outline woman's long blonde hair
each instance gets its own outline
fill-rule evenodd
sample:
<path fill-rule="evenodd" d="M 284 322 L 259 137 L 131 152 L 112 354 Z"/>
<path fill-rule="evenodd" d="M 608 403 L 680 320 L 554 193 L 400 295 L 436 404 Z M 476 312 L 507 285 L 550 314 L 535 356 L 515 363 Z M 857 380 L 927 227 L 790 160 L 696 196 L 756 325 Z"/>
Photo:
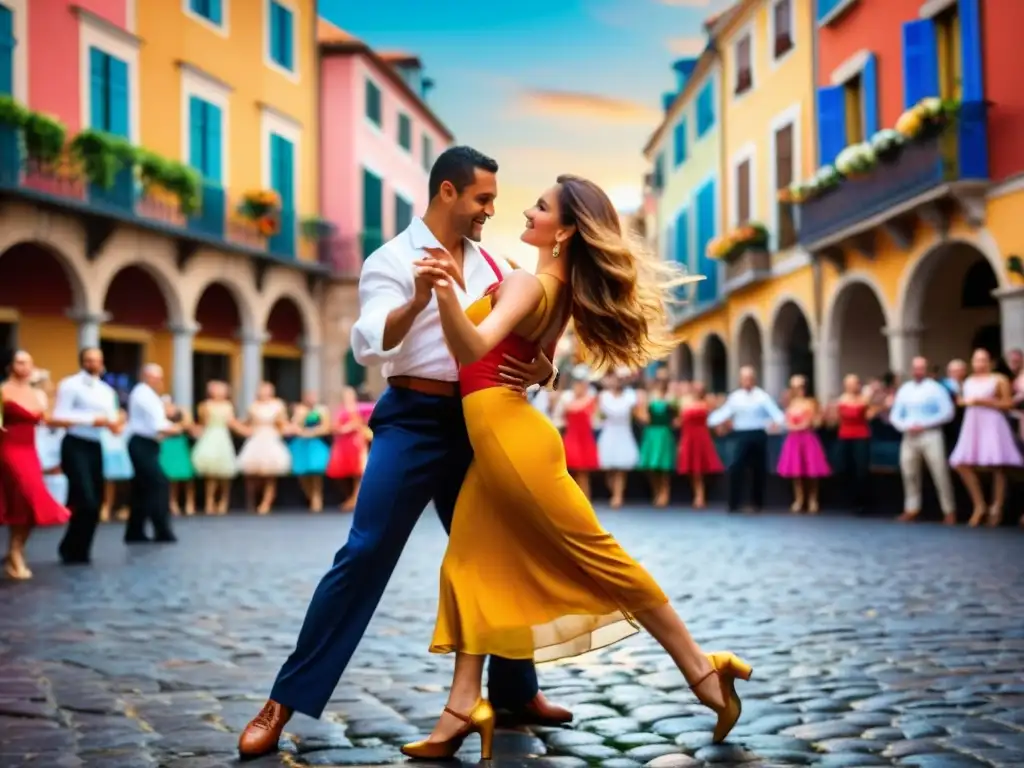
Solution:
<path fill-rule="evenodd" d="M 572 305 L 571 311 L 576 335 L 589 364 L 600 370 L 621 366 L 636 369 L 668 356 L 678 344 L 674 337 L 669 307 L 674 301 L 674 288 L 702 278 L 684 274 L 676 264 L 663 261 L 624 235 L 618 214 L 605 192 L 591 181 L 572 175 L 558 176 L 560 217 L 563 226 L 573 226 L 577 229 L 564 248 L 572 267 L 571 289 Z"/>

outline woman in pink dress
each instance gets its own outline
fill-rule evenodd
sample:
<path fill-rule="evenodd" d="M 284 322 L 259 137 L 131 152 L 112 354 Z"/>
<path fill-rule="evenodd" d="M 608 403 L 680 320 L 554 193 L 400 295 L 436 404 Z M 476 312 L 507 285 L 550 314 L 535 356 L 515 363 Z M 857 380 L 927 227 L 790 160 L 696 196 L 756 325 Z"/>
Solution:
<path fill-rule="evenodd" d="M 334 440 L 326 472 L 327 477 L 352 483 L 351 492 L 341 507 L 344 512 L 354 510 L 365 462 L 367 452 L 366 425 L 360 409 L 355 390 L 351 387 L 345 387 L 342 393 L 342 402 L 336 414 L 334 430 Z"/>
<path fill-rule="evenodd" d="M 777 468 L 778 475 L 793 480 L 794 500 L 790 510 L 798 515 L 805 508 L 811 514 L 817 514 L 819 510 L 819 479 L 830 475 L 831 471 L 821 443 L 815 431 L 820 417 L 817 401 L 806 394 L 806 378 L 796 374 L 790 380 L 788 404 L 785 412 L 787 435 L 784 441 Z"/>
<path fill-rule="evenodd" d="M 705 475 L 723 473 L 724 468 L 716 450 L 707 422 L 708 416 L 712 405 L 708 398 L 704 384 L 698 381 L 693 383 L 687 393 L 683 395 L 680 401 L 679 423 L 681 428 L 678 452 L 677 469 L 678 475 L 689 475 L 693 494 L 693 508 L 703 509 L 706 505 Z"/>
<path fill-rule="evenodd" d="M 591 384 L 584 378 L 578 378 L 573 383 L 573 397 L 565 404 L 564 415 L 566 426 L 563 438 L 565 448 L 567 469 L 588 499 L 591 493 L 590 474 L 599 470 L 599 458 L 596 438 L 593 427 L 593 421 L 598 405 L 597 398 L 591 391 Z"/>
<path fill-rule="evenodd" d="M 8 552 L 3 562 L 5 574 L 11 579 L 26 580 L 33 576 L 25 561 L 24 551 L 33 527 L 41 525 L 64 525 L 70 517 L 69 511 L 55 500 L 46 486 L 35 442 L 37 426 L 46 420 L 47 403 L 41 391 L 30 384 L 33 367 L 32 357 L 26 351 L 17 351 L 8 369 L 9 378 L 0 385 L 0 482 L 0 523 L 9 528 Z"/>
<path fill-rule="evenodd" d="M 972 374 L 965 380 L 959 400 L 966 410 L 957 442 L 950 456 L 950 465 L 958 472 L 972 498 L 973 512 L 968 524 L 972 527 L 978 526 L 987 517 L 988 526 L 997 526 L 1001 523 L 1007 488 L 1006 467 L 1020 467 L 1024 462 L 1005 414 L 1013 407 L 1012 389 L 1008 378 L 992 370 L 992 358 L 985 349 L 975 349 L 971 359 Z M 990 470 L 993 474 L 993 501 L 987 508 L 978 476 L 978 469 Z"/>

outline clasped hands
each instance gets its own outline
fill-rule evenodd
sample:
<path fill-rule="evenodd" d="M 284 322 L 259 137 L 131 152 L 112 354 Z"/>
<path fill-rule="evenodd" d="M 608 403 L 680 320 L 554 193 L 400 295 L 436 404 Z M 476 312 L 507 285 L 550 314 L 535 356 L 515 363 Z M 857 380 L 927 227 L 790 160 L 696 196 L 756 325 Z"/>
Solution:
<path fill-rule="evenodd" d="M 457 266 L 453 258 L 443 249 L 428 248 L 424 249 L 428 255 L 415 261 L 416 273 L 415 286 L 417 299 L 427 304 L 431 293 L 437 296 L 439 303 L 455 300 L 454 283 L 461 282 Z M 525 395 L 527 388 L 535 384 L 541 384 L 550 380 L 554 372 L 554 365 L 542 351 L 533 361 L 525 362 L 506 354 L 502 356 L 506 364 L 498 365 L 498 371 L 505 387 Z"/>

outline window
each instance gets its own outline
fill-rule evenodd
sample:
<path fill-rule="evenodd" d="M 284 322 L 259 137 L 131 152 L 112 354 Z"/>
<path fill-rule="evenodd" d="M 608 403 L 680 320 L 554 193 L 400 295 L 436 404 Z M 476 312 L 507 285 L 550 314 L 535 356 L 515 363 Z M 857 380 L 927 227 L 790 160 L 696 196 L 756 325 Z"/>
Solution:
<path fill-rule="evenodd" d="M 190 11 L 194 14 L 201 17 L 218 26 L 223 23 L 222 0 L 188 0 Z"/>
<path fill-rule="evenodd" d="M 953 3 L 950 7 L 934 18 L 937 40 L 937 50 L 939 85 L 939 95 L 944 99 L 960 99 L 962 94 L 963 72 L 963 64 L 961 40 L 960 17 L 957 4 Z"/>
<path fill-rule="evenodd" d="M 737 41 L 734 49 L 735 55 L 736 81 L 734 91 L 736 95 L 740 95 L 751 89 L 753 83 L 752 74 L 752 39 L 749 32 Z"/>
<path fill-rule="evenodd" d="M 90 47 L 90 127 L 126 138 L 129 136 L 129 102 L 128 67 L 126 62 L 102 51 L 95 47 Z"/>
<path fill-rule="evenodd" d="M 912 107 L 924 98 L 939 95 L 940 90 L 937 47 L 937 34 L 935 23 L 930 19 L 922 19 L 905 23 L 902 28 L 903 39 L 904 100 L 906 109 Z"/>
<path fill-rule="evenodd" d="M 189 102 L 189 164 L 202 175 L 205 181 L 219 185 L 223 184 L 222 126 L 222 113 L 219 107 L 196 96 L 191 96 Z"/>
<path fill-rule="evenodd" d="M 792 0 L 777 0 L 772 7 L 773 55 L 775 59 L 779 59 L 794 47 L 792 26 L 793 14 Z"/>
<path fill-rule="evenodd" d="M 657 156 L 655 163 L 653 182 L 652 186 L 655 191 L 660 191 L 664 188 L 665 174 L 665 158 L 664 151 Z"/>
<path fill-rule="evenodd" d="M 14 88 L 14 57 L 16 42 L 14 35 L 14 21 L 13 12 L 7 7 L 0 4 L 0 94 L 12 95 Z"/>
<path fill-rule="evenodd" d="M 294 71 L 294 46 L 295 42 L 294 25 L 294 16 L 292 10 L 273 0 L 269 0 L 269 50 L 271 62 L 289 71 Z"/>
<path fill-rule="evenodd" d="M 365 168 L 363 174 L 363 231 L 362 235 L 363 255 L 364 259 L 368 257 L 383 244 L 383 185 L 380 177 Z"/>
<path fill-rule="evenodd" d="M 689 272 L 691 271 L 689 224 L 688 211 L 684 208 L 677 216 L 675 223 L 674 234 L 675 260 Z M 684 300 L 689 298 L 692 290 L 690 286 L 681 286 L 676 289 L 675 294 L 677 300 Z"/>
<path fill-rule="evenodd" d="M 713 126 L 715 122 L 714 94 L 712 81 L 708 81 L 703 87 L 698 95 L 696 107 L 697 111 L 697 139 L 703 137 Z"/>
<path fill-rule="evenodd" d="M 796 161 L 794 147 L 794 128 L 791 124 L 778 129 L 774 134 L 775 156 L 775 182 L 776 190 L 782 190 L 788 188 L 795 180 Z M 777 202 L 778 222 L 778 249 L 786 249 L 796 244 L 796 232 L 792 205 Z"/>
<path fill-rule="evenodd" d="M 295 256 L 295 243 L 296 221 L 295 146 L 291 140 L 272 132 L 270 136 L 270 186 L 279 194 L 281 205 L 280 232 L 272 238 L 269 246 L 271 251 L 287 256 Z"/>
<path fill-rule="evenodd" d="M 750 159 L 745 159 L 735 168 L 736 198 L 736 225 L 740 226 L 749 222 L 751 218 L 751 163 Z"/>
<path fill-rule="evenodd" d="M 398 120 L 398 142 L 402 148 L 410 152 L 412 147 L 412 122 L 410 116 L 404 113 L 399 113 Z"/>
<path fill-rule="evenodd" d="M 380 88 L 371 80 L 367 79 L 365 87 L 365 113 L 367 118 L 378 127 L 382 127 L 382 96 Z"/>
<path fill-rule="evenodd" d="M 842 85 L 845 102 L 845 142 L 847 146 L 864 141 L 869 136 L 865 136 L 864 112 L 863 108 L 864 104 L 862 81 L 862 75 L 859 73 L 849 79 Z"/>
<path fill-rule="evenodd" d="M 718 299 L 718 263 L 707 254 L 708 243 L 716 236 L 716 212 L 715 208 L 716 192 L 716 185 L 714 181 L 710 181 L 698 190 L 696 201 L 696 256 L 697 272 L 706 278 L 696 284 L 697 299 L 700 304 Z"/>
<path fill-rule="evenodd" d="M 424 170 L 430 172 L 434 160 L 433 155 L 433 147 L 432 140 L 429 135 L 424 134 L 422 137 L 422 161 Z"/>
<path fill-rule="evenodd" d="M 684 117 L 676 126 L 674 130 L 674 163 L 676 168 L 686 161 L 687 157 L 687 121 Z"/>
<path fill-rule="evenodd" d="M 410 225 L 413 215 L 413 204 L 401 195 L 396 193 L 395 198 L 395 234 L 399 233 L 403 231 Z"/>

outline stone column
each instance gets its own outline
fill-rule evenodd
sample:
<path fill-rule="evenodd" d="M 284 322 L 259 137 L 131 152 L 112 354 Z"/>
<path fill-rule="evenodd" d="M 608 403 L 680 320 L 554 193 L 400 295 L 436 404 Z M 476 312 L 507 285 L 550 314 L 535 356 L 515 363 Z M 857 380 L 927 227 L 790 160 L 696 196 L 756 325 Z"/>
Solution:
<path fill-rule="evenodd" d="M 909 372 L 911 360 L 920 354 L 923 328 L 913 327 L 905 328 L 887 327 L 882 331 L 888 339 L 890 371 L 902 376 Z"/>
<path fill-rule="evenodd" d="M 169 329 L 172 334 L 172 362 L 171 389 L 174 402 L 183 410 L 192 410 L 195 398 L 193 377 L 194 365 L 194 357 L 193 340 L 199 329 L 199 325 L 171 325 Z"/>
<path fill-rule="evenodd" d="M 992 293 L 999 300 L 1002 338 L 1002 350 L 1003 354 L 1013 349 L 1019 349 L 1024 350 L 1024 284 L 996 290 Z"/>
<path fill-rule="evenodd" d="M 261 332 L 257 333 L 245 333 L 241 339 L 241 382 L 236 395 L 236 408 L 239 413 L 245 413 L 248 408 L 255 400 L 257 389 L 263 378 L 262 359 L 262 347 L 269 338 L 267 334 Z"/>
<path fill-rule="evenodd" d="M 708 373 L 705 369 L 702 351 L 700 348 L 693 348 L 691 357 L 692 363 L 692 369 L 690 375 L 692 380 L 704 383 L 706 387 L 710 392 L 711 384 Z"/>
<path fill-rule="evenodd" d="M 762 384 L 765 390 L 774 398 L 778 398 L 788 385 L 787 379 L 788 375 L 786 356 L 784 352 L 769 344 L 763 354 L 764 371 Z M 738 387 L 738 378 L 736 384 Z"/>
<path fill-rule="evenodd" d="M 322 372 L 322 346 L 304 343 L 303 347 L 302 370 L 302 387 L 303 391 L 315 392 L 319 397 L 323 389 Z"/>
<path fill-rule="evenodd" d="M 78 350 L 100 347 L 101 339 L 101 327 L 103 323 L 108 322 L 111 318 L 110 313 L 69 312 L 68 317 L 78 324 L 77 334 Z"/>
<path fill-rule="evenodd" d="M 841 394 L 843 373 L 839 366 L 839 343 L 833 339 L 828 341 L 813 343 L 811 347 L 814 357 L 816 388 L 816 395 L 820 402 L 829 401 Z"/>

